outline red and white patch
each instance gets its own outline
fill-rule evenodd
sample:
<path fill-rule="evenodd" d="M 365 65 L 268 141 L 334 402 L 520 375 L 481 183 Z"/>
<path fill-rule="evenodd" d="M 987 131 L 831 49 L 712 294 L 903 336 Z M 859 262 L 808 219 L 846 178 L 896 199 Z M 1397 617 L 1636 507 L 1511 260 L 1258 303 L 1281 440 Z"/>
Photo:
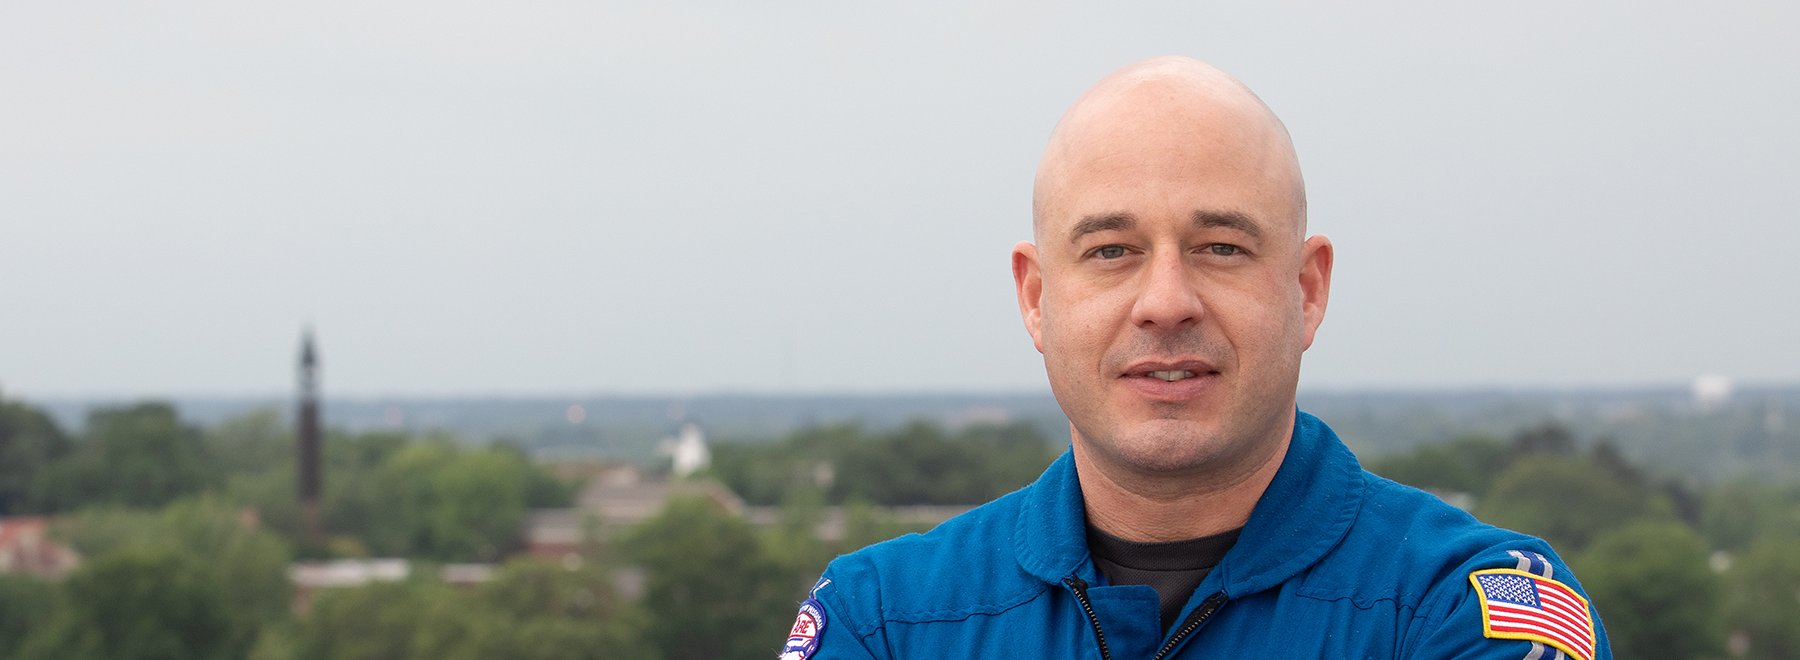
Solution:
<path fill-rule="evenodd" d="M 818 650 L 826 622 L 825 614 L 821 602 L 809 597 L 801 606 L 781 654 L 779 660 L 807 660 Z"/>

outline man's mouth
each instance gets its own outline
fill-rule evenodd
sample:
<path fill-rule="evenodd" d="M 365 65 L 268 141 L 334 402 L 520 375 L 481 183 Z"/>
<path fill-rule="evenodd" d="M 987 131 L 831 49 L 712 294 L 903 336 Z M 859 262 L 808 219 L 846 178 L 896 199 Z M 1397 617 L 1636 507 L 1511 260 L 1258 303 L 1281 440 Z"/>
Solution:
<path fill-rule="evenodd" d="M 1221 373 L 1211 362 L 1199 358 L 1187 359 L 1174 358 L 1163 360 L 1143 360 L 1131 365 L 1120 373 L 1120 382 L 1138 395 L 1153 401 L 1174 402 L 1190 401 L 1215 388 Z"/>

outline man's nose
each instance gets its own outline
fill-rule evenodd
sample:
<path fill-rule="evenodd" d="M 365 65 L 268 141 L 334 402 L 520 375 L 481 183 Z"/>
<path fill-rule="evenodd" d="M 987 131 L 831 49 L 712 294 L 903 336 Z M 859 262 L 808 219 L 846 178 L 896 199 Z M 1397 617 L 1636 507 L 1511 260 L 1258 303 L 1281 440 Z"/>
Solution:
<path fill-rule="evenodd" d="M 1132 321 L 1139 326 L 1153 326 L 1166 330 L 1178 328 L 1184 325 L 1198 323 L 1205 311 L 1194 276 L 1180 252 L 1155 254 L 1146 267 L 1148 271 L 1141 273 L 1141 286 L 1132 311 Z"/>

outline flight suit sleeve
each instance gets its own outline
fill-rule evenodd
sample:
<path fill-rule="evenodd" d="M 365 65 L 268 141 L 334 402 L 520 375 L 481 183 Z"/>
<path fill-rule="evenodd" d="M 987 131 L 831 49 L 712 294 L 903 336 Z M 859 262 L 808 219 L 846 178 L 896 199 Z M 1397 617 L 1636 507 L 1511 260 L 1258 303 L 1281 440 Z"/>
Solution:
<path fill-rule="evenodd" d="M 856 616 L 857 598 L 834 581 L 829 568 L 802 604 L 778 660 L 875 660 L 887 657 L 881 646 L 879 631 L 866 631 Z"/>
<path fill-rule="evenodd" d="M 1490 660 L 1609 660 L 1613 657 L 1597 612 L 1568 568 L 1546 548 L 1544 552 L 1514 549 L 1464 565 L 1455 575 L 1447 576 L 1420 614 L 1421 628 L 1403 657 L 1423 659 Z"/>

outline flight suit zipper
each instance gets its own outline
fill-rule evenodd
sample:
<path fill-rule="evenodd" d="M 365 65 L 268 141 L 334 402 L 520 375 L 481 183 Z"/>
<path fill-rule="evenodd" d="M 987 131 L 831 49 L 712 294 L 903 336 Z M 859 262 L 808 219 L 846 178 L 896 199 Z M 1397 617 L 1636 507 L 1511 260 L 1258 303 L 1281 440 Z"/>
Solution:
<path fill-rule="evenodd" d="M 1162 660 L 1170 654 L 1181 640 L 1196 630 L 1224 604 L 1227 596 L 1221 591 L 1210 596 L 1190 615 L 1186 621 L 1158 652 L 1151 660 Z"/>
<path fill-rule="evenodd" d="M 1093 608 L 1087 593 L 1087 583 L 1079 578 L 1072 576 L 1064 580 L 1065 584 L 1070 587 L 1083 611 L 1089 620 L 1095 633 L 1102 660 L 1111 660 L 1109 649 L 1097 614 Z"/>
<path fill-rule="evenodd" d="M 1226 600 L 1226 595 L 1222 592 L 1209 596 L 1187 619 L 1156 654 L 1151 660 L 1164 660 L 1180 642 L 1195 631 L 1220 609 Z M 1072 575 L 1063 582 L 1071 589 L 1094 631 L 1102 660 L 1111 660 L 1110 651 L 1098 617 L 1087 594 L 1088 583 Z"/>

